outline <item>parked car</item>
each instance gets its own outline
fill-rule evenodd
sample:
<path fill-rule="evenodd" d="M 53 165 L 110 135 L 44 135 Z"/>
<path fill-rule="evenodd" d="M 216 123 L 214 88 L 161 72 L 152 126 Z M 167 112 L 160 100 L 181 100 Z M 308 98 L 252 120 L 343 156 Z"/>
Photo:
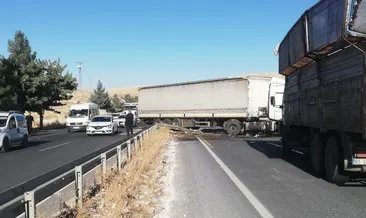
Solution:
<path fill-rule="evenodd" d="M 114 121 L 112 116 L 110 115 L 101 115 L 97 116 L 94 116 L 89 123 L 86 130 L 87 135 L 105 134 L 112 135 L 116 134 L 118 131 L 118 126 L 116 122 Z"/>
<path fill-rule="evenodd" d="M 25 117 L 22 113 L 11 111 L 13 112 L 0 112 L 0 150 L 3 151 L 8 152 L 11 147 L 18 146 L 26 146 L 28 141 L 28 137 L 29 135 L 25 118 Z"/>
<path fill-rule="evenodd" d="M 125 115 L 121 115 L 116 119 L 113 120 L 117 123 L 118 127 L 125 127 Z"/>

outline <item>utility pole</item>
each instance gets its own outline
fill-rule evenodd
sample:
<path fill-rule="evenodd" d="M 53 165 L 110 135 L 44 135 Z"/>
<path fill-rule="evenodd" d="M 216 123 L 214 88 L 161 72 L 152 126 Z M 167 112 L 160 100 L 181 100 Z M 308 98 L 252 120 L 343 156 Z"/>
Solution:
<path fill-rule="evenodd" d="M 82 61 L 78 61 L 77 63 L 77 67 L 79 71 L 79 79 L 78 84 L 80 90 L 82 86 L 82 76 L 81 72 L 83 65 L 82 67 L 83 62 Z"/>
<path fill-rule="evenodd" d="M 89 87 L 91 90 L 92 86 L 92 80 L 93 79 L 89 78 Z"/>

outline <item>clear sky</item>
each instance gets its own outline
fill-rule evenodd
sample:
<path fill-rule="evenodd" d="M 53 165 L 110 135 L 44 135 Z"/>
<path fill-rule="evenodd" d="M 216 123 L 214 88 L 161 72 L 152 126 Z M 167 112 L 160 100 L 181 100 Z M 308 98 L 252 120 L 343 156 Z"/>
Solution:
<path fill-rule="evenodd" d="M 77 76 L 76 62 L 82 60 L 85 66 L 83 70 L 83 87 L 89 88 L 91 79 L 93 88 L 99 78 L 107 88 L 157 84 L 197 80 L 239 75 L 247 73 L 277 72 L 277 58 L 272 54 L 275 47 L 303 12 L 317 1 L 313 0 L 265 0 L 261 1 L 201 0 L 162 0 L 76 1 L 67 0 L 59 1 L 42 0 L 32 1 L 8 1 L 1 1 L 0 12 L 0 54 L 7 56 L 7 40 L 12 38 L 16 30 L 22 30 L 27 35 L 32 47 L 40 58 L 53 59 L 60 58 L 62 63 L 67 64 L 68 70 Z"/>

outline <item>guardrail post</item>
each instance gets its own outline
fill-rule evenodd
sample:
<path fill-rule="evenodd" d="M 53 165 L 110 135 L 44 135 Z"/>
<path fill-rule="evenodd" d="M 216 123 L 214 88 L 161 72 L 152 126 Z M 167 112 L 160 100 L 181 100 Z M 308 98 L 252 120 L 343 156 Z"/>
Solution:
<path fill-rule="evenodd" d="M 102 176 L 102 181 L 104 182 L 106 178 L 106 173 L 107 169 L 106 164 L 107 159 L 106 158 L 106 153 L 102 153 L 101 156 L 101 160 Z"/>
<path fill-rule="evenodd" d="M 134 151 L 137 151 L 138 149 L 138 142 L 137 144 L 138 139 L 136 135 L 134 138 Z"/>
<path fill-rule="evenodd" d="M 35 218 L 36 216 L 36 205 L 34 195 L 34 191 L 29 191 L 24 193 L 25 207 L 25 217 L 28 218 Z"/>
<path fill-rule="evenodd" d="M 76 204 L 79 208 L 82 208 L 83 200 L 83 182 L 82 177 L 83 179 L 82 170 L 82 166 L 76 166 L 75 169 L 75 190 L 76 196 L 75 200 Z"/>
<path fill-rule="evenodd" d="M 129 162 L 131 159 L 131 141 L 129 140 L 128 139 L 127 143 L 128 157 Z"/>
<path fill-rule="evenodd" d="M 139 148 L 143 147 L 141 146 L 142 144 L 142 141 L 143 137 L 142 139 L 143 135 L 142 133 L 140 134 L 139 135 L 139 141 L 138 145 L 139 143 Z"/>
<path fill-rule="evenodd" d="M 141 133 L 141 141 L 140 146 L 142 147 L 143 146 L 143 142 L 145 137 L 145 131 Z"/>
<path fill-rule="evenodd" d="M 122 157 L 121 152 L 122 150 L 121 145 L 118 145 L 117 148 L 117 159 L 118 171 L 122 170 L 121 169 L 122 163 Z"/>

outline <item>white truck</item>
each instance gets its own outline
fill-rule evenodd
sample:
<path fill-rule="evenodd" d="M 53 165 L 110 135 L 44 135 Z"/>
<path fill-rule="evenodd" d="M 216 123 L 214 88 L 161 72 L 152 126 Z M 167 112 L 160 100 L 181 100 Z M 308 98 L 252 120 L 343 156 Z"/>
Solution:
<path fill-rule="evenodd" d="M 188 128 L 195 128 L 202 129 L 211 128 L 218 129 L 223 128 L 229 135 L 237 135 L 242 132 L 261 131 L 277 131 L 279 127 L 279 121 L 282 120 L 282 113 L 281 108 L 283 91 L 285 82 L 283 79 L 260 75 L 252 75 L 250 76 L 209 80 L 154 86 L 139 88 L 139 116 L 140 120 L 146 123 L 162 122 L 177 125 Z"/>
<path fill-rule="evenodd" d="M 124 111 L 122 112 L 122 116 L 125 116 L 120 118 L 123 122 L 122 121 L 124 127 L 124 121 L 126 120 L 123 120 L 130 110 L 133 115 L 134 115 L 133 126 L 136 126 L 138 122 L 139 118 L 138 107 L 138 103 L 136 102 L 125 102 L 124 105 Z"/>

